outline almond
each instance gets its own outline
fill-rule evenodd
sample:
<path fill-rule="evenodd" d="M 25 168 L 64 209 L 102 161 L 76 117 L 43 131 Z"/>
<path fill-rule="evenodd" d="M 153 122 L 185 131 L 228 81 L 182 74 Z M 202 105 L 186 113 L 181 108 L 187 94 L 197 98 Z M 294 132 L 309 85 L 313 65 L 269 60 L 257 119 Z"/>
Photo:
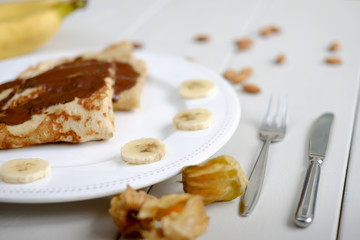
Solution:
<path fill-rule="evenodd" d="M 273 27 L 269 27 L 271 32 L 272 33 L 276 33 L 280 32 L 280 29 L 278 27 L 272 26 Z"/>
<path fill-rule="evenodd" d="M 251 67 L 245 67 L 240 73 L 241 74 L 245 74 L 243 75 L 249 76 L 253 71 Z"/>
<path fill-rule="evenodd" d="M 333 42 L 330 47 L 329 49 L 332 51 L 336 51 L 339 50 L 340 46 L 338 42 Z"/>
<path fill-rule="evenodd" d="M 203 35 L 199 35 L 196 37 L 196 41 L 201 42 L 205 42 L 209 40 L 209 36 L 208 36 L 204 34 Z"/>
<path fill-rule="evenodd" d="M 224 73 L 224 77 L 229 80 L 233 83 L 241 83 L 246 80 L 248 76 L 252 73 L 252 68 L 250 67 L 246 67 L 243 69 L 238 73 L 237 73 L 233 70 L 232 69 L 228 70 Z"/>
<path fill-rule="evenodd" d="M 135 49 L 143 48 L 143 45 L 141 43 L 137 42 L 133 42 L 132 44 Z"/>
<path fill-rule="evenodd" d="M 226 70 L 223 75 L 224 77 L 225 78 L 229 80 L 231 80 L 236 74 L 234 70 L 230 69 L 228 70 Z"/>
<path fill-rule="evenodd" d="M 277 63 L 280 64 L 284 63 L 286 59 L 286 58 L 284 54 L 282 54 L 278 56 L 276 60 Z"/>
<path fill-rule="evenodd" d="M 243 90 L 248 93 L 258 93 L 260 92 L 260 88 L 257 85 L 253 84 L 246 84 L 244 85 L 243 86 Z"/>
<path fill-rule="evenodd" d="M 264 36 L 268 36 L 272 34 L 271 30 L 268 28 L 264 28 L 263 30 L 262 28 L 261 34 Z"/>
<path fill-rule="evenodd" d="M 241 83 L 246 80 L 247 76 L 248 75 L 243 74 L 239 73 L 241 74 L 237 74 L 231 79 L 230 79 L 232 83 Z"/>
<path fill-rule="evenodd" d="M 252 46 L 253 42 L 250 38 L 242 38 L 244 39 L 240 39 L 236 41 L 237 46 L 239 50 L 244 50 L 250 48 Z"/>
<path fill-rule="evenodd" d="M 330 64 L 340 64 L 342 62 L 340 58 L 336 57 L 328 57 L 326 60 L 327 63 Z"/>
<path fill-rule="evenodd" d="M 267 26 L 269 27 L 265 27 L 261 30 L 261 34 L 264 36 L 269 36 L 273 34 L 273 33 L 277 33 L 281 31 L 280 30 L 278 27 L 274 26 Z"/>
<path fill-rule="evenodd" d="M 194 58 L 190 56 L 187 56 L 185 57 L 187 61 L 194 62 L 196 61 L 195 58 Z"/>

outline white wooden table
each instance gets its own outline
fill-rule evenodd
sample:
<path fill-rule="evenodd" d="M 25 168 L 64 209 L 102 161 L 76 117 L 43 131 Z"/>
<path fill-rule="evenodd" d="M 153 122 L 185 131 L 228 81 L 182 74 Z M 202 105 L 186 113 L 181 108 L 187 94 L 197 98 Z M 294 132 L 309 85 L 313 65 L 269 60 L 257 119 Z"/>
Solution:
<path fill-rule="evenodd" d="M 262 144 L 257 137 L 258 127 L 265 112 L 268 99 L 271 94 L 286 94 L 289 99 L 290 116 L 287 135 L 283 141 L 271 146 L 265 181 L 260 199 L 254 213 L 248 218 L 240 218 L 237 211 L 239 199 L 208 205 L 206 209 L 210 219 L 208 231 L 198 239 L 359 239 L 360 229 L 357 225 L 360 219 L 360 191 L 358 186 L 360 166 L 359 125 L 355 128 L 359 86 L 360 54 L 360 1 L 352 0 L 333 1 L 317 0 L 288 1 L 284 0 L 224 0 L 154 0 L 90 1 L 86 9 L 78 11 L 66 18 L 58 34 L 50 41 L 34 53 L 43 53 L 84 49 L 97 50 L 119 40 L 129 40 L 143 43 L 144 50 L 159 53 L 165 53 L 183 57 L 189 57 L 221 74 L 228 68 L 240 69 L 250 65 L 255 72 L 247 81 L 259 85 L 262 90 L 260 94 L 254 95 L 244 93 L 238 86 L 233 85 L 242 106 L 241 119 L 238 128 L 229 142 L 214 155 L 226 154 L 236 157 L 248 176 Z M 108 212 L 110 197 L 69 203 L 47 204 L 22 204 L 0 203 L 0 239 L 115 239 L 117 231 Z M 310 126 L 319 115 L 328 111 L 335 113 L 335 120 L 328 151 L 322 170 L 314 223 L 306 229 L 295 228 L 292 220 L 298 200 L 307 165 L 307 148 Z M 150 192 L 157 196 L 168 193 L 182 192 L 181 185 L 174 183 L 176 176 L 153 187 Z M 323 61 L 326 57 L 332 55 L 327 48 L 336 39 L 342 46 L 336 54 L 344 61 L 340 66 L 330 66 Z M 241 52 L 237 51 L 234 40 L 248 36 L 255 42 L 251 49 Z M 268 38 L 259 36 L 260 28 L 272 24 L 279 26 L 282 32 Z M 205 43 L 194 42 L 194 37 L 202 32 L 211 38 Z M 274 65 L 274 59 L 281 53 L 285 54 L 288 60 L 282 65 Z"/>

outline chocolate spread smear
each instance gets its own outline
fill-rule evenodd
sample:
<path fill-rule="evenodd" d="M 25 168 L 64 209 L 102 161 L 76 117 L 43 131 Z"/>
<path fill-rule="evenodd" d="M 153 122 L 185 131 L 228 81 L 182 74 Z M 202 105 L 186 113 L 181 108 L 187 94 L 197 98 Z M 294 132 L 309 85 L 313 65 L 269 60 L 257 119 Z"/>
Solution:
<path fill-rule="evenodd" d="M 139 75 L 129 64 L 117 62 L 108 62 L 91 59 L 87 60 L 81 58 L 77 58 L 70 62 L 59 65 L 41 74 L 25 80 L 19 79 L 9 82 L 0 85 L 0 92 L 9 89 L 13 89 L 4 99 L 0 101 L 0 109 L 3 109 L 15 94 L 23 93 L 27 89 L 33 89 L 40 88 L 44 89 L 37 97 L 17 106 L 8 108 L 4 110 L 0 110 L 0 123 L 4 123 L 8 125 L 17 125 L 30 120 L 33 114 L 40 114 L 44 109 L 57 104 L 62 104 L 73 101 L 76 98 L 87 98 L 104 86 L 106 77 L 115 77 L 114 91 L 115 95 L 134 86 Z M 115 72 L 115 76 L 111 73 Z"/>

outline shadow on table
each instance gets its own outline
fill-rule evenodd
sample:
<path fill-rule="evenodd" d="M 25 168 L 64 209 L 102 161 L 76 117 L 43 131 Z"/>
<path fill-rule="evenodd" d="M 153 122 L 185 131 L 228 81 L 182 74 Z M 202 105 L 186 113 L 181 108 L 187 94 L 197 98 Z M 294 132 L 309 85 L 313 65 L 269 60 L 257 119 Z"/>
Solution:
<path fill-rule="evenodd" d="M 36 204 L 22 204 L 0 203 L 0 210 L 1 214 L 0 223 L 0 239 L 20 239 L 25 237 L 28 239 L 92 239 L 115 239 L 117 235 L 117 230 L 108 211 L 110 204 L 110 198 L 101 198 L 98 199 L 66 203 Z"/>

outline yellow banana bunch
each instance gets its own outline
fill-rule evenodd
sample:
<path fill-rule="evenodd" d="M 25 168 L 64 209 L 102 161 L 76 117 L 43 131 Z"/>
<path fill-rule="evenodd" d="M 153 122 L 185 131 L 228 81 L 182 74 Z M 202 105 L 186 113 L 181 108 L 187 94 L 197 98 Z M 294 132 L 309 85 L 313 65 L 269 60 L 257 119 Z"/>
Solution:
<path fill-rule="evenodd" d="M 15 56 L 29 52 L 35 49 L 43 44 L 53 36 L 58 31 L 65 16 L 74 11 L 75 9 L 83 7 L 86 5 L 86 0 L 39 0 L 23 1 L 16 1 L 0 3 L 0 59 L 3 59 Z"/>

